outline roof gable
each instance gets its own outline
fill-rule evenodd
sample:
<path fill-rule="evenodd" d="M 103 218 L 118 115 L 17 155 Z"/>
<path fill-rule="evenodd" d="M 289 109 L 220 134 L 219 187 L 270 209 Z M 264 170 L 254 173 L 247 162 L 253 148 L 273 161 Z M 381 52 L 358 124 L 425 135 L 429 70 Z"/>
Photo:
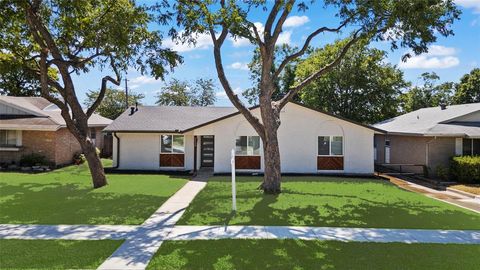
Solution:
<path fill-rule="evenodd" d="M 103 130 L 110 132 L 157 132 L 182 133 L 186 132 L 241 114 L 235 107 L 200 107 L 178 106 L 139 106 L 137 111 L 132 115 L 128 109 L 112 123 Z M 290 102 L 307 109 L 320 113 L 370 129 L 383 133 L 383 130 L 367 125 L 362 124 L 348 119 L 308 107 L 302 104 Z M 253 106 L 249 110 L 256 110 L 260 106 Z"/>
<path fill-rule="evenodd" d="M 466 116 L 480 112 L 480 103 L 470 103 L 472 104 L 452 105 L 443 110 L 439 107 L 440 106 L 420 109 L 400 116 L 383 121 L 374 125 L 376 127 L 384 130 L 389 133 L 406 134 L 428 135 L 447 134 L 450 132 L 447 125 L 443 125 L 453 122 L 456 122 L 457 119 L 461 119 Z"/>

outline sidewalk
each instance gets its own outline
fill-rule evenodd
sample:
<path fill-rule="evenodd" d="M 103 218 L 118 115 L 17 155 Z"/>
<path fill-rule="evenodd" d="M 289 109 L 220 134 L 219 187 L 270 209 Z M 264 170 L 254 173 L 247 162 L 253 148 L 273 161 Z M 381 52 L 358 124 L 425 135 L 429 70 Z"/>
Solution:
<path fill-rule="evenodd" d="M 480 200 L 476 199 L 454 192 L 446 190 L 445 191 L 441 191 L 430 188 L 417 184 L 392 176 L 384 174 L 380 174 L 379 176 L 389 179 L 390 182 L 404 189 L 415 192 L 423 194 L 429 197 L 449 203 L 460 207 L 468 209 L 475 212 L 480 213 Z"/>
<path fill-rule="evenodd" d="M 206 181 L 209 177 L 202 174 L 201 177 L 196 177 L 185 185 L 171 197 L 151 216 L 141 225 L 135 231 L 131 233 L 124 243 L 105 261 L 99 266 L 98 270 L 144 269 L 146 268 L 150 260 L 161 245 L 163 241 L 171 231 L 173 227 L 183 214 L 186 208 L 195 197 L 206 185 Z"/>

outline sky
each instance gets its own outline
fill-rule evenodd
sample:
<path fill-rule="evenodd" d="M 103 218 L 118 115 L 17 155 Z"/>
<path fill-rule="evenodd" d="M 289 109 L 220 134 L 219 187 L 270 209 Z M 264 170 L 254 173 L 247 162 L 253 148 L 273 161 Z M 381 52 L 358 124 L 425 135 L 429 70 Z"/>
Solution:
<path fill-rule="evenodd" d="M 379 42 L 369 45 L 384 50 L 388 52 L 387 61 L 395 65 L 403 71 L 405 79 L 415 84 L 420 84 L 419 76 L 425 72 L 434 72 L 439 75 L 441 81 L 458 81 L 464 75 L 476 67 L 480 68 L 480 0 L 454 0 L 462 12 L 461 18 L 452 25 L 455 36 L 439 37 L 435 43 L 430 45 L 428 53 L 412 57 L 406 62 L 401 62 L 401 56 L 409 51 L 405 47 L 392 51 L 386 42 Z M 184 63 L 166 76 L 166 82 L 173 78 L 191 81 L 200 78 L 212 78 L 217 84 L 216 94 L 217 100 L 215 106 L 232 106 L 218 81 L 214 64 L 212 44 L 209 36 L 203 35 L 197 37 L 197 43 L 195 47 L 184 44 L 178 44 L 166 38 L 163 45 L 177 51 L 183 56 Z M 338 23 L 337 19 L 332 15 L 334 11 L 317 6 L 304 13 L 292 13 L 285 23 L 282 33 L 279 38 L 279 43 L 285 43 L 294 46 L 302 46 L 307 35 L 319 26 L 328 26 L 335 27 Z M 229 82 L 238 94 L 251 86 L 247 64 L 251 61 L 254 46 L 245 40 L 234 40 L 229 37 L 222 49 L 223 62 Z M 142 105 L 155 105 L 156 97 L 166 83 L 143 74 L 129 68 L 127 75 L 129 90 L 146 95 L 142 101 Z M 79 99 L 84 100 L 89 90 L 99 90 L 102 76 L 109 74 L 98 70 L 92 70 L 88 73 L 80 75 L 74 78 Z M 331 34 L 329 35 L 320 35 L 312 41 L 311 46 L 320 47 L 344 36 Z M 265 12 L 259 11 L 254 11 L 249 14 L 249 19 L 257 24 L 258 29 L 262 27 L 261 22 L 265 21 Z M 152 30 L 163 30 L 157 26 L 152 26 Z M 120 87 L 124 90 L 124 81 Z"/>

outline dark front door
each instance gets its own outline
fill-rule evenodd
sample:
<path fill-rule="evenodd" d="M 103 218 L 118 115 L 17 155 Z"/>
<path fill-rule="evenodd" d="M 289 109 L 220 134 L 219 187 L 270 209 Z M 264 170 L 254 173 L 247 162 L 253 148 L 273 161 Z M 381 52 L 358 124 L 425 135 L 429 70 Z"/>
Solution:
<path fill-rule="evenodd" d="M 214 138 L 213 134 L 208 136 L 201 136 L 201 167 L 213 167 L 214 163 Z"/>

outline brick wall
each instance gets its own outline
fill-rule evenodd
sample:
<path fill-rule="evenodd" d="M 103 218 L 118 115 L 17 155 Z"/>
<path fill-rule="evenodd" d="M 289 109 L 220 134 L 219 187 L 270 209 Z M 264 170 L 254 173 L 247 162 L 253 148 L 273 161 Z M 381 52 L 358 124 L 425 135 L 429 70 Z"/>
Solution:
<path fill-rule="evenodd" d="M 62 128 L 55 132 L 56 139 L 54 149 L 55 147 L 55 159 L 56 165 L 60 165 L 71 164 L 74 154 L 82 152 L 80 145 L 74 136 L 70 132 L 67 128 Z"/>
<path fill-rule="evenodd" d="M 22 131 L 22 148 L 18 151 L 0 151 L 0 163 L 5 163 L 10 164 L 13 162 L 17 164 L 19 163 L 21 156 L 33 153 L 40 154 L 46 157 L 48 161 L 53 163 L 56 165 L 63 165 L 70 164 L 72 161 L 73 155 L 82 151 L 80 145 L 74 136 L 69 132 L 67 128 L 62 128 L 56 131 Z M 100 150 L 103 145 L 103 135 L 100 131 L 104 128 L 96 128 L 96 145 Z"/>

